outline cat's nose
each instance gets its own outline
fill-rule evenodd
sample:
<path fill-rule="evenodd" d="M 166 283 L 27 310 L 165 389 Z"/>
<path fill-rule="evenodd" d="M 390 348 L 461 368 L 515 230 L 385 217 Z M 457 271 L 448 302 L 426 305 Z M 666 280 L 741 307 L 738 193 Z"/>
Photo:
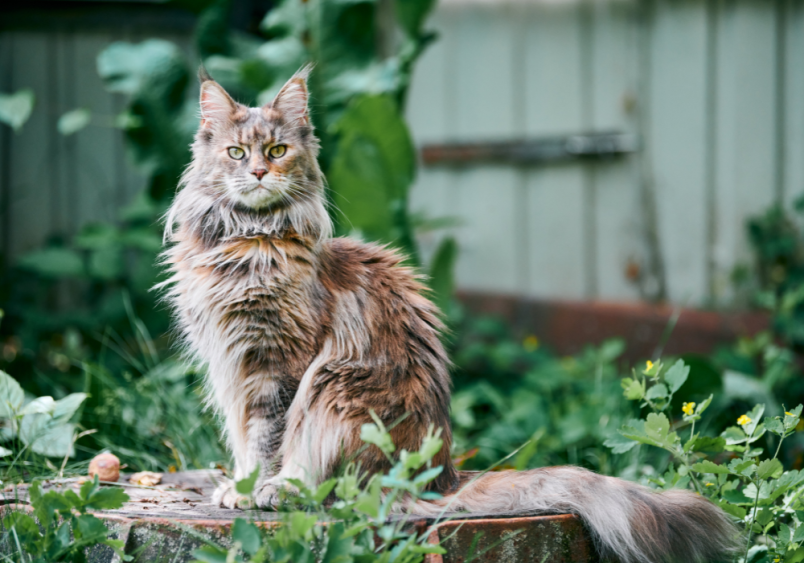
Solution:
<path fill-rule="evenodd" d="M 258 180 L 260 180 L 267 174 L 267 170 L 264 168 L 258 168 L 250 171 L 250 173 L 257 177 Z"/>

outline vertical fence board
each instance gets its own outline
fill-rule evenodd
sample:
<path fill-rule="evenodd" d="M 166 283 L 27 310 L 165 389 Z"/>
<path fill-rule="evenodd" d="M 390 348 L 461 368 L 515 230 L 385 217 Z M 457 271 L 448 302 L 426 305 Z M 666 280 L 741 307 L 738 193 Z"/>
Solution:
<path fill-rule="evenodd" d="M 796 199 L 804 194 L 804 63 L 804 12 L 804 0 L 786 0 L 785 61 L 784 71 L 785 75 L 784 110 L 784 166 L 783 175 L 785 204 L 790 207 Z"/>
<path fill-rule="evenodd" d="M 457 138 L 470 141 L 491 138 L 509 138 L 515 130 L 517 117 L 513 108 L 515 76 L 516 45 L 511 32 L 511 7 L 491 9 L 485 6 L 456 11 L 453 16 L 456 25 L 449 63 L 454 69 L 454 88 L 451 92 L 455 109 L 454 133 Z M 461 251 L 456 273 L 458 282 L 462 287 L 511 292 L 515 290 L 518 268 L 516 219 L 517 193 L 515 186 L 516 175 L 510 168 L 481 166 L 461 173 L 454 179 L 457 215 L 461 216 L 462 226 L 456 230 Z"/>
<path fill-rule="evenodd" d="M 583 199 L 585 170 L 580 166 L 550 165 L 543 168 L 530 168 L 525 171 L 525 201 L 520 203 L 527 210 L 525 227 L 527 270 L 527 293 L 540 297 L 551 296 L 578 298 L 585 296 L 588 263 L 585 258 Z M 525 22 L 527 32 L 524 39 L 525 109 L 525 133 L 529 138 L 584 130 L 582 48 L 579 3 L 552 5 L 533 5 L 526 15 Z"/>
<path fill-rule="evenodd" d="M 538 297 L 578 298 L 584 295 L 584 231 L 582 227 L 584 187 L 582 174 L 575 166 L 554 166 L 530 172 L 527 179 L 527 199 L 525 203 L 529 219 L 526 230 L 529 241 L 529 294 Z"/>
<path fill-rule="evenodd" d="M 595 219 L 596 231 L 589 244 L 595 245 L 597 292 L 609 299 L 637 299 L 637 287 L 625 277 L 629 261 L 639 263 L 642 249 L 639 227 L 639 185 L 635 178 L 635 158 L 627 157 L 593 165 L 595 196 Z M 591 36 L 591 129 L 603 131 L 610 130 L 637 133 L 633 117 L 633 112 L 637 86 L 636 30 L 634 26 L 635 6 L 631 3 L 603 2 L 593 4 Z"/>
<path fill-rule="evenodd" d="M 113 221 L 117 219 L 117 205 L 114 163 L 110 149 L 114 144 L 114 136 L 120 133 L 110 127 L 108 122 L 113 112 L 113 103 L 93 65 L 81 64 L 87 60 L 94 61 L 95 57 L 110 41 L 104 33 L 86 33 L 76 37 L 75 55 L 76 59 L 76 106 L 90 110 L 93 115 L 93 122 L 89 126 L 75 134 L 75 141 L 77 148 L 77 160 L 81 165 L 77 171 L 80 207 L 79 218 L 79 226 L 92 221 Z"/>
<path fill-rule="evenodd" d="M 455 179 L 458 192 L 454 208 L 456 214 L 462 221 L 456 230 L 460 247 L 460 255 L 456 271 L 457 279 L 462 288 L 478 290 L 512 293 L 519 289 L 517 281 L 518 261 L 523 258 L 514 251 L 517 240 L 516 220 L 518 207 L 516 172 L 510 168 L 499 166 L 482 166 L 458 173 Z"/>
<path fill-rule="evenodd" d="M 698 2 L 677 2 L 658 0 L 652 21 L 650 85 L 650 130 L 645 142 L 650 143 L 658 206 L 659 231 L 667 276 L 668 291 L 671 299 L 683 303 L 700 303 L 706 295 L 706 250 L 704 243 L 707 231 L 705 185 L 705 85 L 706 23 L 705 4 Z"/>
<path fill-rule="evenodd" d="M 13 260 L 23 253 L 42 245 L 49 234 L 50 182 L 54 170 L 48 154 L 46 140 L 53 132 L 54 125 L 53 116 L 48 115 L 43 95 L 47 90 L 47 46 L 44 34 L 29 32 L 13 33 L 14 49 L 17 60 L 13 70 L 12 91 L 24 88 L 32 88 L 37 98 L 33 113 L 20 132 L 12 135 L 11 144 L 10 222 L 12 231 L 10 257 Z"/>
<path fill-rule="evenodd" d="M 750 262 L 750 251 L 746 233 L 746 219 L 765 210 L 775 199 L 777 173 L 775 104 L 776 96 L 774 3 L 740 0 L 722 4 L 719 16 L 717 64 L 717 82 L 716 190 L 715 195 L 717 207 L 714 256 L 718 297 L 728 297 L 730 288 L 729 277 L 735 265 Z"/>

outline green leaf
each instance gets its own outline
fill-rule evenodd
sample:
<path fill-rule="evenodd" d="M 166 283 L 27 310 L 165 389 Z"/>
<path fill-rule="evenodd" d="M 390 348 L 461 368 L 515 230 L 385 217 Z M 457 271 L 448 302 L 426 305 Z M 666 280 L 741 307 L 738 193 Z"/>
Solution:
<path fill-rule="evenodd" d="M 437 466 L 422 472 L 414 478 L 413 483 L 416 485 L 423 485 L 431 481 L 441 474 L 443 470 L 443 466 Z"/>
<path fill-rule="evenodd" d="M 0 418 L 11 418 L 15 416 L 21 407 L 24 400 L 24 393 L 18 382 L 4 371 L 0 370 Z"/>
<path fill-rule="evenodd" d="M 645 432 L 648 437 L 651 438 L 664 447 L 671 447 L 677 439 L 677 434 L 669 431 L 670 425 L 668 418 L 662 413 L 649 413 L 646 419 L 645 426 Z"/>
<path fill-rule="evenodd" d="M 766 417 L 764 420 L 764 425 L 767 430 L 772 433 L 780 436 L 785 434 L 785 427 L 783 421 L 778 417 L 770 418 L 772 417 Z"/>
<path fill-rule="evenodd" d="M 119 487 L 110 487 L 104 486 L 92 494 L 87 501 L 86 507 L 90 509 L 103 510 L 117 509 L 122 507 L 124 503 L 128 501 L 129 497 L 123 488 Z"/>
<path fill-rule="evenodd" d="M 17 133 L 29 118 L 32 112 L 35 102 L 35 96 L 33 90 L 29 89 L 22 89 L 13 94 L 4 94 L 0 93 L 0 123 L 4 123 L 12 127 Z"/>
<path fill-rule="evenodd" d="M 206 545 L 192 551 L 192 555 L 199 560 L 206 563 L 227 563 L 227 558 L 228 552 L 225 550 L 216 546 L 210 545 Z"/>
<path fill-rule="evenodd" d="M 733 474 L 744 476 L 747 477 L 751 477 L 755 471 L 756 467 L 752 459 L 744 460 L 738 459 L 734 459 L 729 463 L 729 468 Z"/>
<path fill-rule="evenodd" d="M 435 4 L 435 0 L 395 0 L 395 5 L 397 17 L 400 24 L 407 34 L 412 37 L 417 37 L 421 34 L 421 30 L 425 20 Z"/>
<path fill-rule="evenodd" d="M 389 433 L 381 431 L 375 423 L 367 423 L 362 425 L 360 438 L 364 442 L 375 445 L 382 451 L 387 454 L 391 453 L 395 450 L 395 446 Z"/>
<path fill-rule="evenodd" d="M 804 542 L 804 525 L 799 525 L 794 531 L 791 541 L 795 543 L 800 543 Z"/>
<path fill-rule="evenodd" d="M 726 467 L 722 465 L 716 464 L 708 460 L 703 460 L 703 461 L 696 463 L 692 465 L 692 470 L 702 473 L 719 474 L 728 474 L 732 472 Z"/>
<path fill-rule="evenodd" d="M 646 400 L 665 399 L 668 397 L 668 391 L 667 387 L 663 384 L 657 384 L 650 387 L 645 395 Z"/>
<path fill-rule="evenodd" d="M 777 478 L 781 476 L 783 471 L 783 467 L 781 463 L 778 459 L 769 459 L 761 462 L 757 468 L 757 478 L 762 479 Z"/>
<path fill-rule="evenodd" d="M 232 527 L 232 540 L 240 543 L 243 551 L 249 555 L 253 555 L 258 551 L 261 546 L 261 537 L 258 528 L 253 524 L 241 518 L 236 518 Z"/>
<path fill-rule="evenodd" d="M 687 380 L 690 370 L 689 366 L 685 366 L 683 360 L 678 359 L 675 364 L 668 369 L 664 376 L 664 380 L 668 386 L 671 394 L 676 392 Z"/>
<path fill-rule="evenodd" d="M 78 108 L 67 112 L 60 117 L 57 124 L 57 129 L 62 135 L 67 136 L 71 135 L 85 128 L 91 122 L 91 113 L 88 109 L 82 108 Z"/>
<path fill-rule="evenodd" d="M 643 382 L 626 377 L 621 380 L 621 385 L 624 390 L 624 395 L 627 400 L 639 400 L 643 398 L 645 394 L 645 386 Z"/>
<path fill-rule="evenodd" d="M 246 495 L 251 495 L 254 489 L 255 485 L 260 473 L 260 468 L 258 465 L 252 472 L 249 476 L 243 479 L 236 482 L 235 487 L 236 491 L 241 494 Z"/>
<path fill-rule="evenodd" d="M 456 240 L 452 237 L 446 237 L 439 246 L 432 260 L 430 270 L 430 280 L 429 285 L 433 293 L 433 300 L 437 307 L 444 313 L 448 313 L 448 307 L 454 295 L 455 291 L 454 269 L 458 254 L 458 246 Z"/>
<path fill-rule="evenodd" d="M 722 500 L 717 502 L 718 506 L 722 509 L 728 514 L 732 516 L 741 520 L 744 520 L 747 514 L 746 509 L 739 506 L 732 505 L 725 501 Z"/>
<path fill-rule="evenodd" d="M 303 512 L 295 512 L 290 515 L 288 525 L 294 534 L 302 538 L 306 538 L 307 534 L 313 529 L 317 522 L 317 515 L 308 515 Z"/>
<path fill-rule="evenodd" d="M 0 457 L 5 457 L 12 454 L 14 452 L 11 450 L 0 446 Z"/>
<path fill-rule="evenodd" d="M 80 255 L 71 249 L 60 247 L 50 247 L 28 253 L 21 257 L 18 262 L 20 268 L 34 272 L 42 276 L 51 278 L 74 277 L 80 277 L 85 275 L 84 263 Z"/>
<path fill-rule="evenodd" d="M 406 212 L 408 189 L 414 179 L 416 155 L 408 129 L 395 104 L 389 96 L 377 95 L 357 98 L 348 107 L 333 129 L 340 137 L 336 154 L 328 177 L 334 201 L 345 217 L 341 230 L 357 230 L 368 239 L 397 244 L 410 254 L 414 251 L 411 230 Z"/>
<path fill-rule="evenodd" d="M 82 514 L 73 519 L 74 524 L 73 531 L 76 538 L 87 544 L 97 543 L 97 542 L 108 537 L 109 531 L 101 520 L 90 514 Z"/>
<path fill-rule="evenodd" d="M 313 496 L 313 500 L 317 503 L 322 503 L 329 495 L 335 487 L 337 483 L 338 479 L 334 478 L 325 481 L 318 486 Z"/>
<path fill-rule="evenodd" d="M 603 445 L 611 449 L 613 453 L 618 454 L 626 453 L 635 447 L 639 442 L 626 437 L 618 433 L 605 441 Z"/>
<path fill-rule="evenodd" d="M 41 534 L 40 529 L 35 520 L 27 514 L 20 512 L 11 512 L 2 520 L 4 530 L 7 531 L 13 528 L 22 545 L 33 545 L 34 542 L 41 540 Z"/>
<path fill-rule="evenodd" d="M 728 489 L 723 491 L 722 496 L 724 499 L 733 504 L 751 505 L 754 503 L 754 499 L 746 496 L 743 491 L 735 489 Z"/>
<path fill-rule="evenodd" d="M 726 444 L 725 438 L 720 437 L 716 437 L 698 436 L 692 445 L 691 451 L 700 452 L 704 452 L 712 454 L 722 452 Z"/>

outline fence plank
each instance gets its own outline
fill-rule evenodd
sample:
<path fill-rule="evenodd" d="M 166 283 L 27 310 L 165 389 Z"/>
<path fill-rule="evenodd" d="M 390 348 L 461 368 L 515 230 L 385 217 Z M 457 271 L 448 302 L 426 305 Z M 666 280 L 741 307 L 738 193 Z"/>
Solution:
<path fill-rule="evenodd" d="M 519 204 L 526 210 L 524 232 L 527 279 L 525 291 L 528 295 L 579 298 L 589 295 L 589 275 L 594 275 L 587 260 L 587 244 L 593 244 L 590 236 L 585 237 L 584 196 L 586 170 L 580 165 L 551 165 L 544 168 L 525 170 L 525 200 Z M 580 25 L 581 9 L 579 3 L 550 5 L 534 5 L 522 16 L 527 30 L 524 41 L 524 51 L 525 133 L 528 137 L 562 134 L 584 130 L 588 124 L 584 122 L 583 99 L 582 29 Z"/>
<path fill-rule="evenodd" d="M 697 2 L 676 2 L 660 0 L 655 5 L 650 41 L 651 68 L 647 77 L 650 89 L 649 116 L 650 129 L 645 140 L 650 146 L 658 208 L 659 232 L 667 276 L 668 294 L 674 301 L 684 303 L 701 303 L 706 296 L 707 281 L 705 240 L 707 236 L 705 170 L 706 17 L 704 4 Z"/>
<path fill-rule="evenodd" d="M 47 48 L 44 33 L 16 32 L 12 34 L 16 59 L 13 67 L 12 92 L 25 88 L 32 88 L 37 97 L 35 108 L 30 118 L 19 133 L 11 135 L 11 146 L 10 221 L 12 234 L 10 242 L 10 258 L 14 260 L 24 253 L 42 245 L 49 234 L 50 183 L 54 170 L 47 149 L 46 139 L 53 134 L 53 119 L 47 113 L 43 95 L 47 90 Z"/>
<path fill-rule="evenodd" d="M 715 195 L 717 207 L 714 250 L 716 299 L 728 300 L 731 290 L 729 278 L 735 265 L 751 261 L 745 225 L 746 217 L 760 213 L 774 201 L 776 189 L 776 126 L 774 106 L 776 99 L 774 4 L 752 0 L 740 0 L 723 4 L 719 16 L 717 63 L 717 84 L 716 188 Z"/>
<path fill-rule="evenodd" d="M 638 299 L 638 288 L 625 276 L 630 263 L 638 264 L 644 261 L 640 222 L 640 197 L 635 158 L 629 157 L 620 160 L 592 165 L 595 199 L 595 232 L 589 244 L 595 245 L 597 293 L 611 299 Z M 634 112 L 638 74 L 637 43 L 638 38 L 634 24 L 636 6 L 632 3 L 602 2 L 592 4 L 591 21 L 591 86 L 589 94 L 591 98 L 591 126 L 593 130 L 610 130 L 637 133 Z"/>

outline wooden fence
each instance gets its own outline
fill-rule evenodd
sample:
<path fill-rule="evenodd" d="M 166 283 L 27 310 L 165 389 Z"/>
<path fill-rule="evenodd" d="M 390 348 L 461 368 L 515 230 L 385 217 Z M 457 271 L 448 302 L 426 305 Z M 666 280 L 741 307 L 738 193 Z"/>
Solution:
<path fill-rule="evenodd" d="M 441 35 L 417 68 L 407 109 L 416 141 L 421 145 L 550 139 L 560 143 L 582 133 L 621 133 L 637 140 L 637 152 L 605 158 L 552 161 L 509 160 L 469 162 L 436 158 L 420 171 L 412 205 L 430 217 L 456 217 L 460 224 L 422 236 L 423 243 L 430 251 L 447 231 L 460 241 L 459 284 L 462 288 L 553 298 L 634 299 L 667 295 L 671 300 L 692 305 L 727 302 L 732 297 L 730 275 L 735 266 L 750 261 L 743 221 L 775 202 L 789 203 L 804 189 L 804 0 L 637 0 L 468 2 L 452 0 L 439 7 L 431 24 Z M 7 256 L 14 258 L 54 236 L 67 236 L 88 220 L 109 220 L 142 187 L 142 180 L 127 166 L 121 135 L 110 124 L 124 102 L 104 91 L 95 69 L 95 56 L 110 41 L 158 35 L 189 46 L 188 33 L 29 29 L 0 32 L 0 92 L 29 87 L 37 91 L 37 110 L 20 134 L 0 134 L 0 241 Z M 59 114 L 77 107 L 88 107 L 95 117 L 91 126 L 70 137 L 59 137 L 54 127 Z"/>

